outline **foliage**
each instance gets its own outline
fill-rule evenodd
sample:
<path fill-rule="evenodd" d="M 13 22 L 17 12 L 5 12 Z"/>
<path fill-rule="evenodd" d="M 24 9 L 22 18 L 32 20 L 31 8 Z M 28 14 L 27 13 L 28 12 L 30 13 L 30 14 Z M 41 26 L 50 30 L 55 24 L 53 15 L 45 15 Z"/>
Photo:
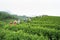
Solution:
<path fill-rule="evenodd" d="M 6 23 L 5 22 L 5 25 L 3 21 L 0 21 L 0 40 L 60 40 L 60 17 L 48 16 L 43 16 L 41 17 L 34 17 L 30 19 L 32 20 L 28 22 L 24 22 L 24 21 L 20 24 L 15 24 L 17 25 L 11 24 L 11 25 Z"/>

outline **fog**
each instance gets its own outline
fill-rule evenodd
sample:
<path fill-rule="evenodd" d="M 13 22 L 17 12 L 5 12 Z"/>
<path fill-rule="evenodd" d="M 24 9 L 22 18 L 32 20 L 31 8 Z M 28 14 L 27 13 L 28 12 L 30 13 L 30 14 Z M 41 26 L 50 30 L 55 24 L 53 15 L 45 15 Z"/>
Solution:
<path fill-rule="evenodd" d="M 12 13 L 10 14 L 22 15 L 20 16 L 24 15 L 33 17 L 33 16 L 46 15 L 59 16 L 60 16 L 60 0 L 0 0 L 0 11 L 6 11 Z"/>

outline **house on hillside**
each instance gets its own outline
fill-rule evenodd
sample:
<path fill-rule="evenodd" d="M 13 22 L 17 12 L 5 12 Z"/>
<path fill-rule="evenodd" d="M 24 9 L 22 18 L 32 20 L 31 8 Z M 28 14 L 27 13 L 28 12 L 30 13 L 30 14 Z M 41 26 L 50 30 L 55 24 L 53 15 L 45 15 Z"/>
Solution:
<path fill-rule="evenodd" d="M 30 19 L 32 18 L 28 17 L 24 19 L 24 22 L 28 22 L 32 20 Z"/>

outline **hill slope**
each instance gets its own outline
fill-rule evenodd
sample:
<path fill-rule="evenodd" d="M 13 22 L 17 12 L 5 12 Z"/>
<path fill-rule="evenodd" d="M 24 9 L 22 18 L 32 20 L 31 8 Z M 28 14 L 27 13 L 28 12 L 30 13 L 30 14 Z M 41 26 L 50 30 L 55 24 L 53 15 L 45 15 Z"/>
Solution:
<path fill-rule="evenodd" d="M 13 24 L 14 25 L 10 25 L 8 24 L 3 26 L 0 30 L 0 34 L 3 34 L 1 35 L 0 36 L 0 40 L 60 40 L 60 20 L 59 22 L 60 18 L 60 17 L 54 16 L 45 16 L 39 17 L 40 16 L 31 18 L 31 21 L 21 22 L 23 23 L 15 25 Z"/>

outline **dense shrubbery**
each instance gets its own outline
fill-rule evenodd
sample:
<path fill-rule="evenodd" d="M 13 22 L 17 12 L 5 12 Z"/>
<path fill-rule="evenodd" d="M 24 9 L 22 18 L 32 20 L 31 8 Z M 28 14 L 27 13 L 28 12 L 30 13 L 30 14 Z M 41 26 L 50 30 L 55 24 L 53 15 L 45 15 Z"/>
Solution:
<path fill-rule="evenodd" d="M 28 22 L 24 22 L 20 24 L 15 25 L 5 24 L 5 26 L 3 22 L 0 22 L 0 27 L 1 25 L 0 30 L 0 40 L 60 40 L 60 20 L 59 22 L 60 18 L 60 17 L 51 17 L 53 16 L 49 17 L 51 16 L 45 16 L 47 17 L 43 16 L 44 17 L 38 17 L 34 18 L 36 17 L 32 18 L 32 21 Z M 57 21 L 56 22 L 56 20 L 57 20 Z M 3 26 L 3 27 L 2 28 L 2 26 Z"/>
<path fill-rule="evenodd" d="M 39 36 L 35 34 L 35 35 L 30 34 L 23 32 L 25 31 L 20 30 L 17 32 L 6 30 L 0 30 L 0 40 L 48 40 L 48 38 L 43 36 L 44 35 Z"/>

